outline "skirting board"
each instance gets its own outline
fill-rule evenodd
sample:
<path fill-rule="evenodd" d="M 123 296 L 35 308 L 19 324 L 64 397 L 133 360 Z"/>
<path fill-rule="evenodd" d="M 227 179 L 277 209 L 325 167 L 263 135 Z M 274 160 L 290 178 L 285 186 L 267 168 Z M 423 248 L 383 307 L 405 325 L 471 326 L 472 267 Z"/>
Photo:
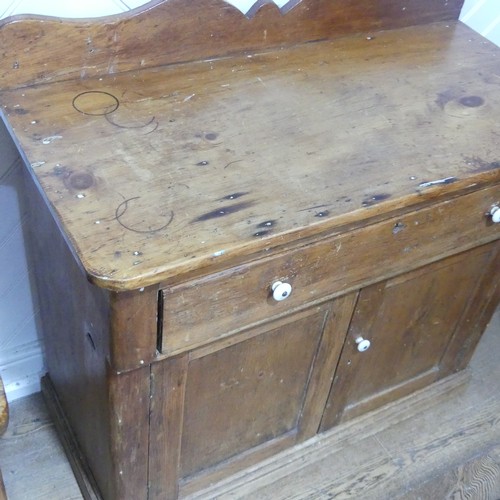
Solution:
<path fill-rule="evenodd" d="M 3 350 L 0 362 L 0 374 L 3 380 L 8 401 L 10 402 L 37 392 L 41 391 L 40 380 L 45 371 L 42 345 L 40 341 L 37 340 L 8 350 Z"/>

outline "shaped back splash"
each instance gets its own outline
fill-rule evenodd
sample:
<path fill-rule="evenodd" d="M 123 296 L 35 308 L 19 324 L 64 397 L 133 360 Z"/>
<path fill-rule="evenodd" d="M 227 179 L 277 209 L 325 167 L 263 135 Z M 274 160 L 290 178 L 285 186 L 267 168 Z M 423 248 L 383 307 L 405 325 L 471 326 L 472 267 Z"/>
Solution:
<path fill-rule="evenodd" d="M 63 2 L 60 0 L 45 0 L 43 3 L 38 0 L 0 0 L 0 19 L 15 15 L 26 14 L 42 15 L 66 18 L 92 18 L 118 14 L 129 11 L 133 9 L 141 8 L 148 4 L 152 4 L 156 2 L 141 0 L 89 0 L 85 2 Z M 301 0 L 225 0 L 250 18 L 261 7 L 267 3 L 274 3 L 282 12 L 286 12 L 295 6 Z"/>
<path fill-rule="evenodd" d="M 3 89 L 62 80 L 98 77 L 117 73 L 191 61 L 212 59 L 229 55 L 256 53 L 260 51 L 352 35 L 370 36 L 377 31 L 458 19 L 464 0 L 421 0 L 409 3 L 405 0 L 350 0 L 291 0 L 281 6 L 269 0 L 258 0 L 245 15 L 224 0 L 157 0 L 107 19 L 105 23 L 95 19 L 62 20 L 55 18 L 10 18 L 0 22 L 0 44 L 3 48 L 0 71 Z M 32 40 L 27 48 L 25 40 Z"/>

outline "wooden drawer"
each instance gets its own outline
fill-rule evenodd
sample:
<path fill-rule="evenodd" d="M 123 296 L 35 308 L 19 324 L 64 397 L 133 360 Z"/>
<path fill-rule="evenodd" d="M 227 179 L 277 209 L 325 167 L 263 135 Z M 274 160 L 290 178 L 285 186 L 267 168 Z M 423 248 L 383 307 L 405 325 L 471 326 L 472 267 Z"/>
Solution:
<path fill-rule="evenodd" d="M 349 290 L 390 277 L 444 257 L 496 239 L 500 237 L 500 224 L 493 224 L 487 213 L 491 206 L 500 201 L 500 186 L 493 187 L 439 203 L 430 207 L 352 231 L 281 254 L 168 288 L 163 291 L 163 318 L 162 353 L 169 355 L 202 345 L 268 319 L 280 316 L 318 301 L 342 294 Z M 287 282 L 293 287 L 292 292 L 284 301 L 273 300 L 271 286 L 277 281 Z"/>

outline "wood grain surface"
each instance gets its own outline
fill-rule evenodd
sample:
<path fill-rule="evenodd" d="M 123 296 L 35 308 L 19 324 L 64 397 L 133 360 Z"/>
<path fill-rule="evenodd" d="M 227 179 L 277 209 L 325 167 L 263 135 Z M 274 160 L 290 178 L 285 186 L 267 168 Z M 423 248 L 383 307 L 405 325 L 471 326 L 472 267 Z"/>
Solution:
<path fill-rule="evenodd" d="M 244 265 L 164 289 L 161 354 L 170 355 L 208 343 L 274 317 L 285 315 L 291 311 L 307 307 L 313 303 L 367 286 L 404 271 L 408 271 L 487 242 L 499 237 L 499 231 L 485 220 L 483 206 L 491 206 L 500 196 L 498 185 L 421 209 L 413 213 L 393 218 L 283 253 L 262 259 L 249 265 Z M 291 283 L 293 291 L 286 301 L 276 302 L 270 295 L 271 284 L 279 280 Z M 208 321 L 211 329 L 205 328 Z M 369 241 L 369 252 L 365 247 Z"/>
<path fill-rule="evenodd" d="M 191 500 L 250 498 L 277 500 L 306 500 L 334 496 L 354 499 L 379 500 L 465 499 L 496 500 L 500 497 L 500 427 L 497 422 L 500 409 L 500 366 L 497 359 L 500 346 L 500 314 L 497 313 L 480 343 L 471 363 L 471 368 L 400 401 L 335 428 L 319 436 L 189 496 Z M 15 401 L 12 405 L 12 418 L 7 435 L 15 439 L 3 439 L 0 454 L 9 498 L 34 498 L 38 495 L 55 500 L 82 499 L 39 394 Z"/>
<path fill-rule="evenodd" d="M 348 34 L 369 32 L 432 22 L 457 20 L 464 0 L 421 0 L 415 3 L 402 0 L 373 0 L 368 3 L 337 0 L 291 0 L 280 10 L 272 3 L 265 0 L 257 0 L 246 18 L 239 10 L 222 0 L 155 0 L 129 13 L 93 20 L 65 20 L 50 18 L 17 17 L 0 22 L 0 45 L 2 52 L 0 63 L 0 76 L 3 88 L 36 83 L 101 76 L 173 63 L 213 58 L 245 51 L 253 51 L 271 47 L 282 47 L 304 42 L 334 38 Z"/>
<path fill-rule="evenodd" d="M 441 378 L 457 371 L 456 367 L 441 363 L 446 349 L 468 351 L 464 355 L 469 359 L 475 347 L 474 339 L 465 339 L 454 336 L 462 321 L 462 316 L 477 295 L 485 301 L 485 276 L 494 275 L 498 265 L 497 256 L 500 244 L 494 243 L 449 258 L 363 289 L 360 293 L 349 329 L 345 345 L 337 369 L 322 423 L 323 430 L 409 394 Z M 368 339 L 373 343 L 365 354 L 357 352 L 355 339 L 361 336 Z M 480 318 L 482 309 L 475 304 L 472 309 L 469 324 L 474 324 Z"/>
<path fill-rule="evenodd" d="M 496 145 L 499 129 L 498 50 L 460 24 L 441 23 L 380 33 L 370 39 L 365 36 L 308 44 L 288 50 L 264 53 L 0 92 L 0 100 L 4 113 L 27 159 L 91 279 L 101 286 L 118 290 L 138 288 L 198 269 L 227 265 L 242 256 L 253 255 L 320 232 L 337 230 L 344 224 L 360 223 L 402 207 L 417 207 L 438 196 L 451 196 L 482 184 L 500 181 L 500 166 Z"/>
<path fill-rule="evenodd" d="M 496 313 L 471 362 L 471 371 L 464 371 L 444 379 L 421 391 L 336 427 L 306 442 L 195 493 L 190 491 L 189 500 L 203 500 L 207 498 L 229 499 L 258 498 L 264 500 L 303 500 L 333 498 L 380 500 L 466 499 L 493 500 L 500 498 L 500 429 L 498 415 L 500 402 L 497 379 L 499 371 L 497 357 L 499 342 L 500 313 Z"/>

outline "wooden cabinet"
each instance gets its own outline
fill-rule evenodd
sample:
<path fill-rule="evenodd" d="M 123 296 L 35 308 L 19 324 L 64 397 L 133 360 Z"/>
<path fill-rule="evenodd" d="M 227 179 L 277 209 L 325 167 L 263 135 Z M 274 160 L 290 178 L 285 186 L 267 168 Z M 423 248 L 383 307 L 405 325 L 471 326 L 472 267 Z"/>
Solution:
<path fill-rule="evenodd" d="M 465 368 L 500 298 L 500 164 L 497 157 L 499 93 L 497 81 L 484 75 L 496 74 L 498 50 L 456 21 L 462 1 L 429 0 L 401 8 L 397 0 L 377 0 L 371 4 L 305 0 L 282 9 L 260 3 L 246 17 L 220 0 L 168 0 L 127 16 L 70 23 L 41 19 L 7 20 L 0 27 L 3 48 L 1 104 L 5 119 L 26 163 L 26 201 L 33 216 L 31 248 L 36 266 L 48 370 L 44 389 L 84 494 L 109 499 L 166 499 L 182 497 L 306 439 Z"/>

